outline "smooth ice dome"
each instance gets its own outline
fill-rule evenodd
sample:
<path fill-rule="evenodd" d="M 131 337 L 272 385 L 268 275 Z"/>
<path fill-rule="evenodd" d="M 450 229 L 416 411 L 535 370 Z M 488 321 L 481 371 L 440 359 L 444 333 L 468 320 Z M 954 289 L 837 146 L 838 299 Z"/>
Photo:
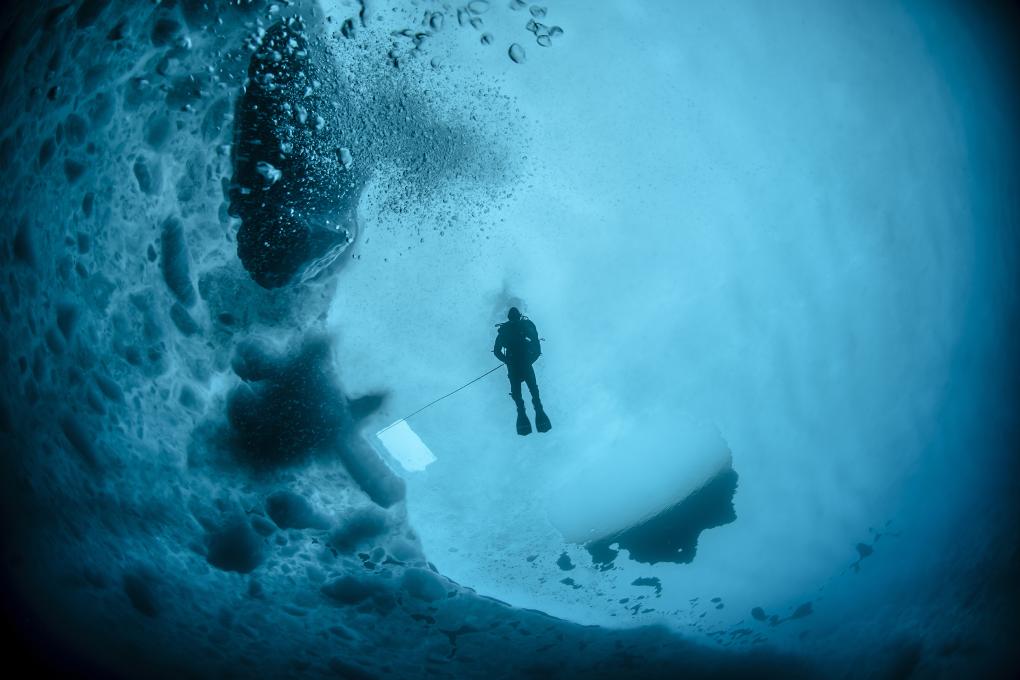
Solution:
<path fill-rule="evenodd" d="M 650 426 L 646 418 L 626 423 L 613 436 L 631 452 L 625 456 L 615 456 L 607 451 L 601 456 L 590 459 L 556 492 L 549 511 L 549 520 L 570 543 L 588 543 L 641 524 L 680 502 L 709 483 L 715 477 L 732 466 L 732 456 L 724 441 L 710 426 L 700 425 L 681 417 L 673 417 L 667 426 L 672 436 L 662 436 L 658 447 L 634 437 L 634 430 Z M 636 438 L 639 445 L 628 444 Z"/>

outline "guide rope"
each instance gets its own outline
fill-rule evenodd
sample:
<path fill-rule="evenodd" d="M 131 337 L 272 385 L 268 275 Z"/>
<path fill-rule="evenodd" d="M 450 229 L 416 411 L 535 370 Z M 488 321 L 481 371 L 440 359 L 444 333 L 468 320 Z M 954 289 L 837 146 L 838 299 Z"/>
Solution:
<path fill-rule="evenodd" d="M 378 435 L 421 412 L 435 404 L 467 387 L 497 370 L 504 367 L 503 362 L 465 384 L 435 400 L 406 416 L 399 419 L 376 433 Z"/>

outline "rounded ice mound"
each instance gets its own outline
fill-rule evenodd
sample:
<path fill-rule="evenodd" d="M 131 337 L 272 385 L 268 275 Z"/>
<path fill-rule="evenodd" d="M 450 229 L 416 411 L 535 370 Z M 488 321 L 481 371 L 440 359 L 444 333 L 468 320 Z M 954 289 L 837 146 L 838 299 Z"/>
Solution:
<path fill-rule="evenodd" d="M 430 561 L 445 577 L 496 599 L 586 624 L 610 625 L 634 604 L 640 589 L 655 581 L 669 592 L 655 605 L 658 611 L 682 605 L 692 571 L 676 571 L 677 564 L 694 564 L 700 571 L 699 542 L 720 540 L 717 528 L 736 523 L 735 499 L 738 478 L 729 444 L 715 424 L 666 404 L 644 408 L 639 416 L 625 415 L 617 402 L 592 403 L 584 414 L 560 413 L 546 449 L 521 450 L 519 455 L 492 456 L 480 462 L 433 434 L 424 441 L 435 446 L 435 459 L 425 471 L 406 471 L 408 509 Z M 476 442 L 490 442 L 495 432 L 480 423 Z M 613 421 L 608 431 L 593 438 L 592 424 Z M 718 545 L 700 551 L 711 556 Z"/>
<path fill-rule="evenodd" d="M 696 555 L 698 539 L 702 531 L 729 523 L 736 519 L 733 502 L 738 476 L 733 468 L 730 448 L 716 428 L 678 413 L 672 420 L 669 445 L 637 447 L 625 456 L 605 455 L 587 462 L 555 492 L 547 514 L 549 520 L 568 542 L 584 546 L 600 569 L 608 569 L 623 549 L 631 561 L 648 564 L 661 562 L 690 563 Z"/>
<path fill-rule="evenodd" d="M 265 33 L 249 64 L 247 86 L 238 103 L 233 161 L 234 172 L 230 190 L 230 213 L 243 221 L 237 234 L 237 251 L 243 265 L 257 283 L 268 289 L 311 279 L 334 263 L 356 238 L 356 207 L 364 181 L 352 170 L 351 153 L 339 129 L 334 80 L 324 77 L 319 71 L 324 60 L 315 42 L 306 39 L 304 23 L 298 19 L 290 19 L 273 24 Z"/>
<path fill-rule="evenodd" d="M 585 464 L 559 488 L 549 509 L 549 519 L 568 542 L 585 543 L 606 537 L 640 524 L 699 490 L 719 474 L 731 468 L 732 460 L 730 450 L 715 428 L 678 415 L 671 424 L 673 441 L 670 446 L 641 447 L 625 456 L 605 455 Z"/>

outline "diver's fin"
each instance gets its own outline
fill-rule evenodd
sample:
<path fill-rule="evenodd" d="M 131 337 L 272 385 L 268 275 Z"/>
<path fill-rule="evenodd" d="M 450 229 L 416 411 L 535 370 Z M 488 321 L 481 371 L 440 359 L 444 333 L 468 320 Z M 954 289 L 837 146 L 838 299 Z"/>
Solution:
<path fill-rule="evenodd" d="M 517 433 L 522 436 L 526 436 L 532 432 L 532 427 L 527 415 L 523 410 L 518 410 L 516 425 Z"/>
<path fill-rule="evenodd" d="M 535 427 L 539 433 L 543 433 L 548 432 L 551 428 L 551 423 L 546 413 L 541 409 L 537 409 L 535 416 Z"/>

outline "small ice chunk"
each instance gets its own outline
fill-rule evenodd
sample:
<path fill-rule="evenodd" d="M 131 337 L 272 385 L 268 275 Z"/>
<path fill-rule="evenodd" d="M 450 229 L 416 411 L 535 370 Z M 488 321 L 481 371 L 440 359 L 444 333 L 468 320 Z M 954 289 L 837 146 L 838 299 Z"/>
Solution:
<path fill-rule="evenodd" d="M 350 150 L 346 147 L 343 147 L 337 150 L 338 157 L 341 163 L 345 169 L 350 168 L 353 163 L 353 156 Z"/>
<path fill-rule="evenodd" d="M 256 166 L 257 172 L 266 180 L 267 184 L 271 185 L 282 178 L 282 172 L 278 169 L 269 163 L 264 161 L 259 161 Z"/>
<path fill-rule="evenodd" d="M 546 14 L 546 8 L 542 6 L 532 5 L 530 8 L 530 12 L 533 17 L 538 18 L 543 18 Z"/>
<path fill-rule="evenodd" d="M 429 22 L 430 27 L 434 31 L 438 31 L 442 29 L 444 20 L 444 14 L 436 12 L 431 15 Z"/>
<path fill-rule="evenodd" d="M 523 47 L 517 43 L 514 43 L 510 45 L 508 52 L 509 57 L 516 63 L 520 64 L 524 62 L 526 58 L 525 51 Z"/>
<path fill-rule="evenodd" d="M 488 0 L 472 0 L 468 5 L 469 11 L 475 14 L 481 14 L 486 12 L 489 8 L 489 4 Z"/>
<path fill-rule="evenodd" d="M 481 43 L 485 45 L 490 45 L 494 40 L 494 36 L 490 33 L 484 33 L 481 37 Z"/>
<path fill-rule="evenodd" d="M 539 35 L 536 40 L 539 45 L 543 47 L 547 47 L 551 45 L 551 38 L 547 35 Z"/>

